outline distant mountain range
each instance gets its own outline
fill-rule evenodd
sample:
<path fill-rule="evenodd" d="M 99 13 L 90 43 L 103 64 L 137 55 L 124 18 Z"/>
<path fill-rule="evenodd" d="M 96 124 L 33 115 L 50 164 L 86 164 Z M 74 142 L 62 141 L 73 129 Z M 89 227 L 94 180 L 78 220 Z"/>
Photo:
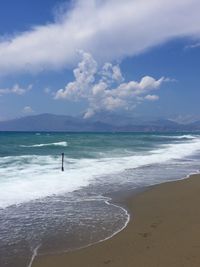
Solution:
<path fill-rule="evenodd" d="M 148 120 L 137 118 L 126 118 L 114 115 L 105 116 L 101 117 L 95 117 L 91 119 L 86 119 L 64 115 L 44 114 L 39 115 L 34 115 L 0 122 L 0 131 L 44 131 L 48 132 L 52 131 L 59 132 L 110 132 L 129 132 L 133 131 L 137 132 L 142 131 L 148 132 L 157 131 L 200 131 L 200 121 L 195 122 L 188 124 L 181 124 L 165 119 Z"/>

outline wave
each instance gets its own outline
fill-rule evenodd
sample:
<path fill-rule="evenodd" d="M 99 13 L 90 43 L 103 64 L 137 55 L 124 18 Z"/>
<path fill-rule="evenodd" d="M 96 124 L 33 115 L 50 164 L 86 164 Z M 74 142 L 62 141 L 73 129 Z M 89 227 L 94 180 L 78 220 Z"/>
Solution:
<path fill-rule="evenodd" d="M 187 140 L 192 140 L 197 138 L 197 136 L 189 134 L 184 134 L 186 135 L 177 136 L 179 135 L 158 135 L 160 136 L 156 135 L 156 138 L 160 138 L 158 137 L 162 138 L 173 139 L 177 139 L 181 140 L 184 139 L 182 140 L 186 139 L 185 140 L 189 139 Z"/>
<path fill-rule="evenodd" d="M 194 139 L 198 137 L 194 135 L 183 135 L 181 136 L 176 136 L 177 139 Z"/>
<path fill-rule="evenodd" d="M 173 162 L 174 159 L 181 159 L 200 151 L 200 138 L 195 138 L 195 139 L 173 144 L 163 145 L 150 151 L 143 153 L 123 156 L 103 158 L 89 159 L 85 158 L 77 159 L 65 157 L 65 172 L 61 172 L 61 158 L 58 156 L 39 156 L 35 155 L 0 157 L 0 186 L 1 190 L 0 199 L 0 207 L 3 208 L 14 205 L 54 195 L 59 195 L 74 191 L 87 186 L 90 184 L 100 180 L 103 185 L 109 177 L 113 176 L 113 185 L 115 182 L 115 174 L 120 173 L 128 169 L 134 169 L 156 164 L 160 164 L 168 162 Z M 143 177 L 137 177 L 137 179 L 146 179 Z M 123 183 L 123 178 L 121 182 Z"/>
<path fill-rule="evenodd" d="M 63 142 L 48 143 L 44 144 L 46 143 L 42 144 L 28 145 L 19 145 L 22 147 L 29 147 L 27 148 L 34 147 L 38 147 L 53 146 L 61 146 L 65 147 L 69 145 L 68 144 L 66 141 L 61 141 Z"/>

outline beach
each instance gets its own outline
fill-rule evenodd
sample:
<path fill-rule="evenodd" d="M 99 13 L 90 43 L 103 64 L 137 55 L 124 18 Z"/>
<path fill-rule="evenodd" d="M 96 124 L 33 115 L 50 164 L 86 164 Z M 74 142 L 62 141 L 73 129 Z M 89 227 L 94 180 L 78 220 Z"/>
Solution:
<path fill-rule="evenodd" d="M 124 266 L 129 267 L 135 266 L 138 267 L 175 267 L 184 266 L 195 267 L 200 266 L 200 175 L 193 175 L 186 179 L 173 182 L 169 182 L 151 187 L 144 191 L 135 195 L 129 195 L 121 199 L 121 204 L 127 208 L 131 216 L 130 222 L 126 228 L 112 238 L 107 240 L 76 251 L 52 255 L 38 255 L 31 266 L 35 267 L 52 267 L 57 266 L 62 267 L 66 266 L 75 267 L 99 267 L 103 266 L 120 267 Z"/>
<path fill-rule="evenodd" d="M 25 267 L 36 266 L 100 266 L 106 264 L 113 266 L 129 266 L 129 262 L 136 262 L 136 266 L 142 266 L 142 261 L 151 261 L 154 266 L 158 256 L 167 255 L 169 247 L 177 246 L 168 240 L 170 229 L 180 233 L 180 225 L 185 227 L 186 220 L 191 212 L 197 216 L 199 187 L 195 183 L 189 196 L 190 190 L 182 188 L 187 180 L 169 184 L 199 171 L 200 153 L 200 135 L 195 133 L 75 133 L 14 133 L 1 133 L 0 144 L 0 149 L 3 153 L 0 158 L 0 186 L 1 190 L 0 199 L 0 267 Z M 61 151 L 65 151 L 64 163 L 65 171 L 61 171 Z M 188 232 L 188 246 L 185 250 L 190 251 L 189 235 L 198 228 L 192 228 Z M 183 244 L 179 255 L 186 255 L 182 250 Z M 191 203 L 196 195 L 197 200 Z M 182 215 L 175 216 L 178 211 Z M 178 240 L 174 234 L 174 242 Z M 181 238 L 187 238 L 185 233 Z M 179 195 L 182 191 L 184 198 Z M 193 223 L 188 221 L 189 227 Z"/>

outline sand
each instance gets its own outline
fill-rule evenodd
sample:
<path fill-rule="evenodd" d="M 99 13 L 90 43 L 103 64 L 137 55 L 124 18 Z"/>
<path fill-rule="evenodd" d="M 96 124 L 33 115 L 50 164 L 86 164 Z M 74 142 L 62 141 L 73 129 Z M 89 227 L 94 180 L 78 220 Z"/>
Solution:
<path fill-rule="evenodd" d="M 155 186 L 140 194 L 126 198 L 123 204 L 127 206 L 131 215 L 131 219 L 127 227 L 113 238 L 80 250 L 57 255 L 41 256 L 37 257 L 32 266 L 37 267 L 101 267 L 105 266 L 112 267 L 200 267 L 200 175 L 194 175 L 187 179 L 163 184 Z"/>

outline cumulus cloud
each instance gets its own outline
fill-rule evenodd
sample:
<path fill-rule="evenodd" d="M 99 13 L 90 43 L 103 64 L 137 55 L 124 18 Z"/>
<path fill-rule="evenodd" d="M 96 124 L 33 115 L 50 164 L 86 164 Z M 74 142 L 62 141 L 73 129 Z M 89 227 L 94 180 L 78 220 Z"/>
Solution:
<path fill-rule="evenodd" d="M 32 89 L 32 84 L 28 85 L 27 88 L 23 88 L 17 84 L 16 83 L 13 87 L 9 88 L 0 88 L 0 96 L 7 94 L 11 94 L 22 95 L 26 93 Z"/>
<path fill-rule="evenodd" d="M 27 114 L 31 114 L 35 112 L 34 111 L 31 106 L 25 106 L 23 109 L 23 113 L 27 115 Z"/>
<path fill-rule="evenodd" d="M 102 80 L 104 80 L 108 82 L 110 81 L 108 80 L 119 82 L 123 81 L 124 79 L 121 72 L 120 67 L 118 65 L 114 65 L 114 67 L 110 62 L 109 64 L 108 62 L 104 64 L 102 68 L 101 74 L 102 76 Z"/>
<path fill-rule="evenodd" d="M 153 90 L 158 90 L 164 81 L 169 81 L 163 77 L 157 80 L 154 78 L 149 76 L 145 76 L 139 81 L 131 81 L 125 82 L 120 69 L 120 65 L 114 65 L 110 63 L 105 63 L 101 69 L 99 69 L 97 63 L 90 53 L 81 52 L 82 59 L 77 68 L 74 69 L 74 81 L 68 83 L 64 89 L 59 89 L 55 95 L 55 99 L 65 99 L 77 101 L 85 98 L 88 102 L 88 108 L 85 114 L 85 118 L 93 116 L 96 112 L 103 111 L 114 111 L 118 109 L 122 109 L 129 110 L 134 108 L 138 104 L 146 100 L 153 101 L 158 100 L 159 96 L 148 94 Z"/>
<path fill-rule="evenodd" d="M 118 1 L 114 0 L 106 0 L 102 1 L 96 0 L 77 0 L 72 2 L 72 8 L 59 13 L 56 17 L 54 22 L 47 24 L 34 27 L 28 31 L 12 36 L 8 38 L 0 37 L 0 74 L 6 74 L 18 71 L 40 71 L 52 69 L 53 70 L 71 65 L 77 62 L 76 51 L 81 49 L 88 51 L 94 55 L 98 62 L 110 61 L 138 54 L 154 46 L 178 37 L 190 37 L 200 39 L 200 15 L 199 17 L 200 4 L 199 0 L 131 0 Z M 116 79 L 119 74 L 116 67 Z"/>

